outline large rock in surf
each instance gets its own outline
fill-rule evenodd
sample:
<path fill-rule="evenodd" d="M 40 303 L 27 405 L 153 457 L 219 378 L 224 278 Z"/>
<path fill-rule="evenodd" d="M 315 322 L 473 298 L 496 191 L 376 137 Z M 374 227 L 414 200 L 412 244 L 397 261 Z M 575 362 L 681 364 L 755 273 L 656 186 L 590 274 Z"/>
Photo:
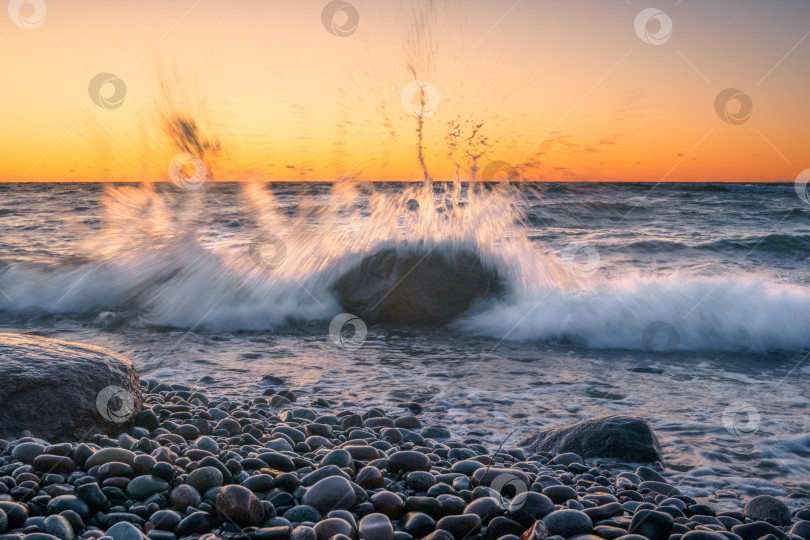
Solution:
<path fill-rule="evenodd" d="M 143 402 L 138 375 L 131 361 L 115 352 L 95 346 L 25 335 L 2 333 L 0 337 L 0 438 L 10 439 L 19 437 L 26 429 L 35 436 L 52 442 L 63 439 L 80 439 L 86 432 L 115 434 L 125 429 L 132 415 L 139 410 Z"/>
<path fill-rule="evenodd" d="M 539 451 L 555 453 L 575 453 L 584 458 L 615 458 L 623 461 L 636 462 L 663 462 L 660 444 L 647 422 L 640 417 L 629 415 L 608 415 L 586 419 L 566 426 L 554 427 L 532 433 L 519 442 L 519 446 L 535 452 Z"/>
<path fill-rule="evenodd" d="M 486 266 L 477 254 L 469 251 L 456 252 L 443 246 L 436 246 L 432 249 L 413 246 L 382 249 L 366 257 L 355 267 L 338 279 L 333 288 L 342 307 L 361 318 L 367 323 L 385 322 L 405 324 L 425 324 L 449 321 L 471 308 L 476 301 L 502 294 L 504 289 L 503 281 L 496 271 Z"/>

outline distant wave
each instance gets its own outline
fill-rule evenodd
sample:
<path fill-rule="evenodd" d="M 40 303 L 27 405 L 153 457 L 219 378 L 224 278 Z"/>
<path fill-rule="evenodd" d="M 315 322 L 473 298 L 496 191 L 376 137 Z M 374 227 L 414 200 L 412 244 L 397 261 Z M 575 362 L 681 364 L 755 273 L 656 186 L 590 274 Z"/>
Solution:
<path fill-rule="evenodd" d="M 747 252 L 754 250 L 758 252 L 787 253 L 799 251 L 805 253 L 810 252 L 810 235 L 794 235 L 772 234 L 763 236 L 755 236 L 737 239 L 724 239 L 710 242 L 689 244 L 677 241 L 655 240 L 647 240 L 632 242 L 626 245 L 610 247 L 613 249 L 627 249 L 645 252 L 659 252 L 676 251 L 689 249 L 713 251 L 736 250 Z"/>

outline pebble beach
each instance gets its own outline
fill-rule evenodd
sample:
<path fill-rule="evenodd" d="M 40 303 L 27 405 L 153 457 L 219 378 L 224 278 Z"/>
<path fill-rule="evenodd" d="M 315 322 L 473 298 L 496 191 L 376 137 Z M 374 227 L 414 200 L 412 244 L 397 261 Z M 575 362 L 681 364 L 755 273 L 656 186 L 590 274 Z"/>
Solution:
<path fill-rule="evenodd" d="M 684 495 L 659 466 L 594 465 L 576 454 L 533 453 L 513 446 L 488 447 L 479 440 L 454 438 L 446 427 L 423 424 L 421 405 L 407 402 L 398 410 L 342 410 L 322 397 L 303 404 L 290 390 L 267 390 L 265 396 L 240 402 L 230 399 L 215 400 L 186 386 L 141 381 L 145 405 L 133 413 L 126 431 L 113 438 L 97 432 L 75 441 L 46 441 L 31 437 L 0 441 L 0 540 L 73 540 L 77 538 L 113 540 L 174 540 L 190 538 L 325 540 L 407 540 L 418 538 L 457 540 L 621 539 L 626 540 L 810 540 L 810 506 L 796 507 L 768 495 L 755 496 L 729 511 Z"/>

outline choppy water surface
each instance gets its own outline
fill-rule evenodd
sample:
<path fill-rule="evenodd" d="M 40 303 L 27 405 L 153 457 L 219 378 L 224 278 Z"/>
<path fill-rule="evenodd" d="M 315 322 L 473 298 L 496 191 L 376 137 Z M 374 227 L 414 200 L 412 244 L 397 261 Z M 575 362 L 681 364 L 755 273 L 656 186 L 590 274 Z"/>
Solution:
<path fill-rule="evenodd" d="M 717 489 L 734 488 L 743 493 L 810 494 L 810 430 L 806 356 L 810 350 L 810 209 L 789 185 L 622 185 L 560 184 L 469 190 L 465 187 L 343 184 L 246 186 L 213 183 L 188 193 L 169 185 L 104 187 L 86 184 L 41 185 L 0 185 L 0 325 L 4 329 L 105 345 L 132 358 L 143 377 L 200 385 L 213 395 L 256 396 L 269 386 L 262 376 L 277 375 L 308 396 L 317 394 L 347 407 L 383 406 L 392 410 L 407 400 L 422 402 L 429 420 L 496 445 L 513 430 L 512 443 L 531 430 L 610 412 L 637 413 L 651 422 L 663 445 L 668 466 L 687 493 L 711 497 Z M 377 249 L 405 244 L 431 249 L 472 251 L 506 279 L 508 293 L 443 326 L 370 325 L 365 342 L 356 351 L 339 347 L 328 336 L 329 323 L 341 310 L 329 288 L 341 274 Z"/>

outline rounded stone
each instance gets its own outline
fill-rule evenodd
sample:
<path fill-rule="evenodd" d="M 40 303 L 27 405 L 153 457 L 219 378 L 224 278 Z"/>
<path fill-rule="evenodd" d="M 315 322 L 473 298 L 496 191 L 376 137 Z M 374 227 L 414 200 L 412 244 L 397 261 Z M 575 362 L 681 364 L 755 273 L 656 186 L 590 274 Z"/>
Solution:
<path fill-rule="evenodd" d="M 85 463 L 85 468 L 89 469 L 95 466 L 111 462 L 120 462 L 132 465 L 135 458 L 134 452 L 120 448 L 111 447 L 99 450 L 89 457 Z"/>
<path fill-rule="evenodd" d="M 553 501 L 543 494 L 529 491 L 516 495 L 510 503 L 508 513 L 510 518 L 527 527 L 531 526 L 535 521 L 541 519 L 553 511 L 555 507 Z"/>
<path fill-rule="evenodd" d="M 202 503 L 202 498 L 199 492 L 193 487 L 187 484 L 181 484 L 172 490 L 169 497 L 172 507 L 182 511 L 189 507 L 197 507 Z"/>
<path fill-rule="evenodd" d="M 558 535 L 567 538 L 580 535 L 590 535 L 594 527 L 591 520 L 586 514 L 576 510 L 557 510 L 545 516 L 542 520 L 548 530 L 549 535 Z"/>
<path fill-rule="evenodd" d="M 355 482 L 364 489 L 375 489 L 383 487 L 384 483 L 384 479 L 380 470 L 373 466 L 365 466 L 355 475 Z"/>
<path fill-rule="evenodd" d="M 429 471 L 431 466 L 430 459 L 424 454 L 414 451 L 399 451 L 392 454 L 388 459 L 388 470 L 395 474 L 416 471 Z"/>
<path fill-rule="evenodd" d="M 317 534 L 312 527 L 301 525 L 293 529 L 289 540 L 317 540 Z"/>
<path fill-rule="evenodd" d="M 105 536 L 111 537 L 114 540 L 145 540 L 148 538 L 134 525 L 128 522 L 124 521 L 117 523 L 108 529 Z"/>
<path fill-rule="evenodd" d="M 222 488 L 219 492 L 216 499 L 216 509 L 218 514 L 240 526 L 251 526 L 261 524 L 264 518 L 264 509 L 259 499 L 255 496 L 253 492 L 243 486 L 233 485 L 229 485 Z"/>
<path fill-rule="evenodd" d="M 0 511 L 3 511 L 7 520 L 7 528 L 11 529 L 15 529 L 23 526 L 29 515 L 28 508 L 21 504 L 9 501 L 0 501 Z"/>
<path fill-rule="evenodd" d="M 337 535 L 344 535 L 347 537 L 351 538 L 355 536 L 355 530 L 349 522 L 339 518 L 328 518 L 315 524 L 313 528 L 317 534 L 318 540 L 327 540 Z"/>
<path fill-rule="evenodd" d="M 351 455 L 348 451 L 341 449 L 335 449 L 325 455 L 321 462 L 321 467 L 328 465 L 334 465 L 340 468 L 351 467 L 353 460 Z"/>
<path fill-rule="evenodd" d="M 428 472 L 422 471 L 409 472 L 405 477 L 405 483 L 407 487 L 421 493 L 427 492 L 432 486 L 436 484 L 436 480 L 434 476 Z"/>
<path fill-rule="evenodd" d="M 64 456 L 45 454 L 41 454 L 34 458 L 33 463 L 34 469 L 40 472 L 44 472 L 58 474 L 62 474 L 66 475 L 76 471 L 77 467 L 71 458 Z"/>
<path fill-rule="evenodd" d="M 52 499 L 47 503 L 46 510 L 49 515 L 59 513 L 66 510 L 72 510 L 78 514 L 82 519 L 86 520 L 90 515 L 90 510 L 88 506 L 84 501 L 73 495 L 62 495 Z"/>
<path fill-rule="evenodd" d="M 575 490 L 569 486 L 559 485 L 552 485 L 542 490 L 542 494 L 546 495 L 554 504 L 564 504 L 566 501 L 578 498 Z"/>
<path fill-rule="evenodd" d="M 208 466 L 196 469 L 190 473 L 187 479 L 187 484 L 194 488 L 200 493 L 204 493 L 212 488 L 222 486 L 224 481 L 223 475 L 221 471 L 215 467 Z"/>
<path fill-rule="evenodd" d="M 466 506 L 464 513 L 477 515 L 486 526 L 492 519 L 501 515 L 504 513 L 504 509 L 502 505 L 502 501 L 493 497 L 481 497 L 474 500 Z"/>
<path fill-rule="evenodd" d="M 75 536 L 74 530 L 66 518 L 60 515 L 52 515 L 45 518 L 42 530 L 46 533 L 51 535 L 61 540 L 73 540 Z"/>
<path fill-rule="evenodd" d="M 291 522 L 301 523 L 302 522 L 319 522 L 322 518 L 321 513 L 313 507 L 305 504 L 292 507 L 283 514 L 283 517 Z"/>
<path fill-rule="evenodd" d="M 150 516 L 149 522 L 157 529 L 160 530 L 173 531 L 179 524 L 182 519 L 181 515 L 177 512 L 172 510 L 159 510 Z"/>
<path fill-rule="evenodd" d="M 449 532 L 456 538 L 465 538 L 479 534 L 481 528 L 482 522 L 479 516 L 475 514 L 465 514 L 443 517 L 436 525 L 436 529 L 445 530 Z"/>
<path fill-rule="evenodd" d="M 411 512 L 406 514 L 401 521 L 402 529 L 406 532 L 414 537 L 419 538 L 425 536 L 433 531 L 435 527 L 435 522 L 429 515 L 419 512 Z"/>
<path fill-rule="evenodd" d="M 138 476 L 127 485 L 126 491 L 129 496 L 139 501 L 143 501 L 156 494 L 168 491 L 170 486 L 166 481 L 151 475 Z"/>
<path fill-rule="evenodd" d="M 329 511 L 339 509 L 350 509 L 354 504 L 356 500 L 356 495 L 351 483 L 341 476 L 334 476 L 322 479 L 308 489 L 301 499 L 302 503 L 316 508 L 322 514 L 327 514 Z"/>
<path fill-rule="evenodd" d="M 669 537 L 674 527 L 674 518 L 667 513 L 646 509 L 636 511 L 631 522 L 628 532 L 631 534 L 639 534 L 651 540 L 668 540 Z"/>
<path fill-rule="evenodd" d="M 394 540 L 394 529 L 390 520 L 386 515 L 379 513 L 372 513 L 362 518 L 359 524 L 359 534 L 361 539 L 366 540 Z"/>
<path fill-rule="evenodd" d="M 767 495 L 761 495 L 751 499 L 744 507 L 744 512 L 746 517 L 754 521 L 765 521 L 767 517 L 774 519 L 782 525 L 790 525 L 791 521 L 791 513 L 789 507 L 777 498 Z"/>
<path fill-rule="evenodd" d="M 398 519 L 404 511 L 405 505 L 404 501 L 396 494 L 390 491 L 381 491 L 371 496 L 370 501 L 373 505 L 375 510 L 386 515 L 391 519 Z"/>

